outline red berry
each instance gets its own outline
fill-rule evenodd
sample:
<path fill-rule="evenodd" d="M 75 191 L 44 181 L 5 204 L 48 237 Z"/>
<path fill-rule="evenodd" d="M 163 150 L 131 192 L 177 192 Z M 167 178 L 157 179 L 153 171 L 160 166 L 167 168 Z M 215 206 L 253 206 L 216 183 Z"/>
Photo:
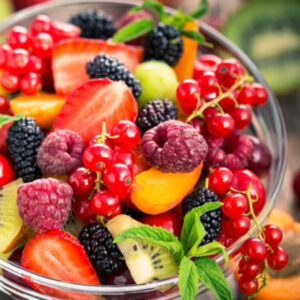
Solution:
<path fill-rule="evenodd" d="M 198 117 L 193 118 L 191 121 L 187 122 L 194 127 L 198 132 L 199 134 L 204 136 L 206 133 L 206 127 L 204 122 L 205 121 Z"/>
<path fill-rule="evenodd" d="M 219 195 L 224 195 L 229 191 L 233 177 L 233 174 L 231 170 L 225 167 L 219 167 L 214 170 L 212 174 L 210 174 L 208 178 L 209 182 L 209 188 Z"/>
<path fill-rule="evenodd" d="M 249 238 L 249 239 L 245 241 L 242 247 L 242 254 L 246 256 L 248 260 L 254 263 L 260 264 L 261 263 L 266 259 L 267 255 L 267 248 L 263 241 L 257 238 Z"/>
<path fill-rule="evenodd" d="M 231 233 L 230 235 L 234 237 L 240 237 L 244 235 L 249 231 L 250 227 L 250 221 L 249 217 L 245 216 L 240 216 L 240 217 L 233 219 L 230 220 L 230 229 Z"/>
<path fill-rule="evenodd" d="M 255 96 L 255 105 L 260 106 L 261 106 L 265 105 L 268 99 L 268 93 L 266 89 L 262 84 L 258 83 L 253 83 L 252 86 L 253 90 L 254 88 Z"/>
<path fill-rule="evenodd" d="M 73 206 L 74 213 L 78 218 L 87 223 L 89 223 L 95 220 L 96 216 L 90 207 L 90 201 L 88 198 L 84 197 L 80 197 L 75 199 L 74 208 Z"/>
<path fill-rule="evenodd" d="M 64 40 L 70 38 L 75 38 L 79 36 L 80 32 L 80 28 L 71 24 L 66 23 L 58 21 L 54 21 L 52 25 L 52 27 L 51 34 L 55 43 L 60 42 L 58 41 Z"/>
<path fill-rule="evenodd" d="M 2 69 L 6 69 L 7 67 L 7 63 L 9 56 L 12 51 L 12 49 L 10 45 L 6 44 L 5 44 L 0 47 L 0 68 Z"/>
<path fill-rule="evenodd" d="M 93 212 L 97 215 L 102 216 L 106 216 L 115 211 L 115 210 L 119 205 L 119 200 L 118 196 L 111 192 L 107 190 L 103 191 L 101 191 L 94 194 L 91 201 L 91 208 Z"/>
<path fill-rule="evenodd" d="M 238 96 L 237 91 L 235 90 L 230 93 L 230 96 L 223 98 L 219 103 L 222 108 L 225 112 L 229 112 L 230 111 L 234 108 L 235 104 L 234 100 L 236 100 Z"/>
<path fill-rule="evenodd" d="M 245 105 L 240 105 L 237 107 L 235 107 L 229 112 L 232 117 L 234 120 L 235 128 L 240 129 L 242 129 L 246 127 L 251 123 L 252 115 L 252 114 L 249 108 Z"/>
<path fill-rule="evenodd" d="M 177 94 L 177 98 L 182 108 L 186 113 L 190 113 L 192 111 L 197 108 L 198 102 L 198 98 L 194 95 L 201 95 L 201 90 L 197 82 L 197 81 L 191 79 L 187 79 L 185 80 L 184 80 L 178 85 L 176 93 Z"/>
<path fill-rule="evenodd" d="M 296 196 L 298 199 L 299 201 L 300 199 L 300 171 L 298 171 L 295 175 L 293 182 L 293 186 L 294 192 Z"/>
<path fill-rule="evenodd" d="M 218 65 L 216 72 L 216 75 L 219 82 L 221 86 L 224 86 L 225 88 L 229 88 L 233 86 L 234 84 L 238 79 L 239 71 L 239 67 L 236 60 L 228 59 L 226 59 Z"/>
<path fill-rule="evenodd" d="M 218 112 L 215 106 L 210 106 L 204 110 L 203 114 L 205 119 L 209 119 L 215 116 L 216 113 Z"/>
<path fill-rule="evenodd" d="M 105 173 L 104 177 L 104 181 L 107 188 L 112 192 L 118 195 L 123 195 L 128 193 L 131 187 L 132 182 L 133 178 L 132 177 L 132 173 L 129 169 L 125 164 L 124 164 L 117 163 L 112 165 L 110 169 Z"/>
<path fill-rule="evenodd" d="M 106 214 L 106 219 L 111 219 L 122 213 L 122 206 L 123 205 L 119 204 L 114 211 L 110 213 L 107 215 Z"/>
<path fill-rule="evenodd" d="M 36 94 L 37 92 L 41 90 L 42 86 L 42 81 L 40 75 L 39 75 L 35 73 L 31 72 L 26 74 L 21 78 L 20 87 L 21 91 L 25 94 L 30 95 Z"/>
<path fill-rule="evenodd" d="M 198 83 L 201 89 L 201 95 L 205 96 L 210 94 L 213 93 L 218 93 L 218 80 L 214 72 L 204 72 L 200 77 L 198 81 Z"/>
<path fill-rule="evenodd" d="M 8 55 L 7 65 L 7 69 L 10 73 L 18 75 L 20 75 L 28 72 L 29 66 L 29 58 L 30 56 L 28 51 L 24 49 L 19 48 L 17 49 L 13 49 L 9 56 Z"/>
<path fill-rule="evenodd" d="M 14 180 L 15 178 L 15 173 L 13 168 L 8 159 L 2 155 L 0 155 L 0 187 L 1 187 Z"/>
<path fill-rule="evenodd" d="M 38 35 L 40 33 L 50 33 L 52 28 L 52 25 L 51 20 L 48 16 L 44 15 L 38 15 L 32 22 L 29 29 L 31 35 L 34 36 Z"/>
<path fill-rule="evenodd" d="M 42 58 L 50 58 L 52 54 L 53 45 L 54 45 L 53 39 L 50 34 L 46 33 L 39 33 L 33 38 L 32 43 L 32 50 L 35 55 Z"/>
<path fill-rule="evenodd" d="M 282 239 L 282 232 L 278 226 L 269 224 L 264 226 L 264 232 L 266 245 L 267 243 L 271 248 L 275 248 L 278 246 Z"/>
<path fill-rule="evenodd" d="M 114 163 L 121 163 L 127 165 L 127 167 L 130 169 L 128 170 L 133 170 L 133 168 L 135 164 L 133 153 L 122 150 L 117 150 L 115 153 L 114 159 Z"/>
<path fill-rule="evenodd" d="M 222 114 L 220 113 L 216 113 L 213 117 L 205 120 L 206 122 L 207 128 L 210 134 L 215 137 L 221 138 L 229 136 L 233 131 L 234 129 L 234 121 L 232 117 L 227 113 Z"/>
<path fill-rule="evenodd" d="M 248 84 L 245 84 L 238 95 L 237 101 L 241 104 L 243 104 L 253 106 L 255 105 L 255 92 L 253 88 Z"/>
<path fill-rule="evenodd" d="M 243 295 L 251 295 L 257 292 L 258 289 L 258 285 L 257 281 L 253 280 L 249 280 L 249 279 L 243 276 L 241 276 L 238 281 L 238 286 Z"/>
<path fill-rule="evenodd" d="M 264 268 L 264 264 L 259 264 L 261 265 L 255 264 L 253 264 L 247 260 L 241 259 L 239 263 L 239 272 L 244 276 L 242 277 L 246 278 L 250 280 L 253 279 L 262 272 Z"/>
<path fill-rule="evenodd" d="M 26 28 L 22 26 L 15 26 L 9 31 L 8 36 L 8 44 L 13 48 L 20 48 L 27 49 L 29 48 L 31 43 L 28 32 Z"/>
<path fill-rule="evenodd" d="M 194 79 L 198 80 L 203 73 L 208 71 L 211 72 L 216 72 L 217 68 L 217 67 L 222 61 L 223 60 L 219 57 L 211 54 L 205 54 L 207 55 L 203 55 L 200 57 L 195 61 L 193 77 Z"/>
<path fill-rule="evenodd" d="M 289 258 L 288 254 L 286 250 L 280 247 L 275 247 L 277 248 L 273 248 L 273 253 L 268 253 L 268 255 L 267 259 L 269 267 L 274 270 L 280 270 L 284 268 L 287 265 Z"/>
<path fill-rule="evenodd" d="M 9 104 L 9 103 L 6 97 L 2 95 L 0 95 L 0 114 L 6 113 L 10 107 Z"/>
<path fill-rule="evenodd" d="M 68 177 L 68 182 L 72 188 L 75 195 L 81 197 L 86 197 L 90 196 L 91 193 L 94 188 L 95 185 L 96 175 L 95 173 L 88 170 L 83 167 L 78 167 L 71 172 Z"/>
<path fill-rule="evenodd" d="M 44 60 L 39 57 L 38 57 L 34 55 L 30 55 L 29 62 L 29 72 L 37 73 L 37 74 L 41 75 L 43 74 L 45 69 L 45 65 Z"/>
<path fill-rule="evenodd" d="M 225 215 L 231 218 L 240 218 L 244 212 L 245 213 L 248 209 L 248 201 L 244 195 L 240 194 L 231 194 L 231 195 L 223 199 L 223 203 L 222 210 Z"/>
<path fill-rule="evenodd" d="M 102 172 L 108 169 L 111 165 L 113 161 L 114 154 L 111 148 L 108 146 L 104 144 L 92 144 L 86 148 L 83 154 L 83 163 L 85 167 L 92 171 L 95 171 Z"/>
<path fill-rule="evenodd" d="M 1 78 L 1 85 L 3 88 L 4 89 L 9 92 L 13 92 L 11 93 L 18 91 L 19 87 L 20 81 L 19 77 L 10 73 L 7 71 L 6 71 L 2 73 Z"/>
<path fill-rule="evenodd" d="M 141 137 L 139 129 L 133 122 L 127 120 L 123 120 L 118 122 L 112 127 L 111 134 L 113 136 L 117 136 L 119 137 L 113 139 L 114 144 L 119 147 L 126 151 L 129 151 L 136 147 L 139 144 Z"/>

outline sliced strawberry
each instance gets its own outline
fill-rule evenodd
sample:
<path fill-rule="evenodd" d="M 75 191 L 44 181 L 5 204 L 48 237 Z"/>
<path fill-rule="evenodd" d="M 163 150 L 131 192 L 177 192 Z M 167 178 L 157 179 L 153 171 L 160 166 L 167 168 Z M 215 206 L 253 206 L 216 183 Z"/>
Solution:
<path fill-rule="evenodd" d="M 68 233 L 61 230 L 52 230 L 45 233 L 35 234 L 27 243 L 23 251 L 21 259 L 21 266 L 26 269 L 38 274 L 57 280 L 81 284 L 100 285 L 100 283 L 96 274 L 83 247 L 76 238 Z M 45 287 L 35 283 L 28 278 L 24 278 L 32 287 L 38 291 L 48 295 L 65 299 L 84 299 L 85 297 L 61 290 Z M 95 299 L 92 295 L 87 299 Z"/>
<path fill-rule="evenodd" d="M 53 38 L 56 43 L 63 40 L 71 38 L 75 38 L 79 37 L 80 33 L 80 28 L 71 24 L 58 21 L 55 21 L 52 23 L 51 34 Z"/>
<path fill-rule="evenodd" d="M 115 123 L 121 120 L 129 120 L 134 122 L 136 119 L 138 110 L 136 101 L 128 87 L 122 81 L 114 82 L 106 78 L 104 79 L 99 79 L 89 80 L 74 91 L 69 95 L 61 111 L 54 122 L 53 129 L 69 129 L 74 131 L 81 135 L 86 144 L 93 137 L 101 132 L 102 122 L 106 122 L 107 131 L 109 131 Z"/>
<path fill-rule="evenodd" d="M 63 95 L 67 95 L 79 86 L 88 80 L 89 78 L 86 72 L 86 63 L 98 54 L 103 53 L 115 57 L 127 67 L 131 71 L 141 62 L 142 56 L 142 52 L 141 48 L 138 48 L 119 43 L 115 44 L 111 42 L 100 40 L 86 39 L 78 38 L 60 42 L 53 48 L 53 58 L 52 67 L 56 92 Z"/>

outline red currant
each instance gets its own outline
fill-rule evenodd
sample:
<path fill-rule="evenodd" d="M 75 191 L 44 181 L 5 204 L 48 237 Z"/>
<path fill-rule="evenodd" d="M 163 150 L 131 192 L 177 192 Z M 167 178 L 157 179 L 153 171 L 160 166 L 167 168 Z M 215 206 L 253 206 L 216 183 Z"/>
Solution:
<path fill-rule="evenodd" d="M 135 163 L 133 154 L 130 152 L 129 152 L 122 150 L 118 150 L 115 152 L 114 163 L 121 163 L 127 165 L 127 167 L 130 169 L 128 170 L 133 170 L 134 165 Z"/>
<path fill-rule="evenodd" d="M 19 90 L 20 80 L 18 76 L 12 74 L 7 71 L 6 71 L 2 73 L 1 78 L 1 86 L 7 91 L 12 93 L 17 91 Z"/>
<path fill-rule="evenodd" d="M 241 259 L 239 263 L 239 270 L 242 275 L 246 278 L 250 280 L 253 279 L 262 272 L 264 268 L 264 264 L 259 264 L 261 265 L 255 264 L 253 264 L 247 260 Z"/>
<path fill-rule="evenodd" d="M 15 173 L 13 168 L 11 164 L 7 158 L 5 156 L 1 155 L 0 156 L 0 188 L 6 184 L 14 180 L 15 178 Z"/>
<path fill-rule="evenodd" d="M 229 136 L 233 131 L 234 129 L 234 121 L 232 117 L 227 113 L 222 114 L 220 113 L 216 113 L 213 117 L 205 120 L 206 122 L 207 128 L 210 134 L 215 137 L 221 138 Z"/>
<path fill-rule="evenodd" d="M 198 81 L 198 83 L 201 89 L 201 95 L 205 96 L 210 94 L 213 93 L 218 93 L 218 80 L 214 72 L 206 72 L 202 74 Z"/>
<path fill-rule="evenodd" d="M 252 86 L 253 90 L 254 88 L 255 96 L 255 105 L 260 106 L 261 106 L 265 105 L 268 99 L 268 93 L 266 89 L 262 84 L 258 83 L 253 83 Z"/>
<path fill-rule="evenodd" d="M 52 28 L 52 25 L 51 20 L 48 16 L 44 15 L 38 15 L 32 22 L 29 29 L 31 35 L 34 36 L 38 35 L 40 33 L 50 33 Z"/>
<path fill-rule="evenodd" d="M 120 203 L 115 210 L 107 215 L 106 214 L 106 219 L 112 219 L 122 213 L 122 206 Z"/>
<path fill-rule="evenodd" d="M 83 167 L 78 167 L 71 172 L 68 177 L 68 182 L 72 188 L 75 195 L 81 197 L 88 197 L 91 193 L 95 186 L 96 175 L 95 173 L 88 170 Z"/>
<path fill-rule="evenodd" d="M 112 136 L 117 136 L 119 137 L 113 139 L 114 144 L 119 147 L 126 151 L 129 151 L 136 147 L 139 144 L 141 137 L 139 129 L 133 122 L 127 120 L 124 120 L 117 122 L 113 127 L 111 131 Z"/>
<path fill-rule="evenodd" d="M 111 213 L 116 209 L 119 204 L 119 199 L 117 195 L 107 190 L 103 191 L 101 191 L 94 194 L 91 201 L 91 208 L 93 212 L 97 215 L 102 216 L 106 216 Z"/>
<path fill-rule="evenodd" d="M 231 218 L 240 218 L 244 212 L 245 213 L 248 209 L 248 201 L 244 195 L 240 194 L 231 194 L 231 195 L 223 199 L 223 203 L 222 210 L 225 215 Z"/>
<path fill-rule="evenodd" d="M 200 57 L 195 61 L 193 77 L 194 79 L 198 80 L 203 73 L 208 71 L 211 72 L 216 72 L 217 68 L 217 67 L 222 61 L 223 60 L 219 57 L 211 54 L 205 54 L 207 55 L 203 55 Z"/>
<path fill-rule="evenodd" d="M 33 54 L 37 55 L 38 57 L 45 58 L 50 58 L 52 54 L 53 44 L 54 46 L 53 39 L 50 34 L 46 33 L 39 33 L 33 38 L 32 42 L 32 46 Z"/>
<path fill-rule="evenodd" d="M 30 55 L 29 62 L 29 72 L 31 72 L 36 73 L 41 75 L 43 74 L 45 69 L 45 65 L 44 60 L 39 57 L 38 57 L 34 55 Z"/>
<path fill-rule="evenodd" d="M 237 80 L 238 79 L 239 71 L 239 67 L 236 60 L 228 59 L 226 59 L 218 65 L 216 72 L 216 75 L 220 84 L 226 88 L 228 88 L 232 87 Z"/>
<path fill-rule="evenodd" d="M 7 63 L 9 56 L 12 51 L 12 49 L 10 45 L 6 44 L 5 44 L 0 47 L 0 68 L 2 69 L 6 69 L 7 67 Z"/>
<path fill-rule="evenodd" d="M 205 135 L 206 131 L 206 127 L 204 122 L 201 118 L 197 117 L 195 119 L 194 117 L 191 121 L 187 122 L 194 127 L 198 132 L 201 135 Z"/>
<path fill-rule="evenodd" d="M 231 235 L 235 237 L 240 237 L 244 235 L 249 231 L 250 227 L 250 221 L 249 217 L 245 216 L 240 216 L 240 217 L 233 219 L 230 220 L 230 225 Z"/>
<path fill-rule="evenodd" d="M 235 107 L 229 112 L 232 117 L 234 120 L 235 128 L 240 129 L 242 129 L 246 127 L 251 123 L 252 115 L 252 114 L 249 108 L 245 105 L 240 105 L 237 107 Z"/>
<path fill-rule="evenodd" d="M 74 213 L 78 218 L 87 223 L 89 223 L 94 220 L 95 220 L 96 216 L 90 207 L 90 201 L 88 198 L 84 197 L 79 197 L 75 199 L 74 205 L 73 207 Z"/>
<path fill-rule="evenodd" d="M 209 106 L 209 107 L 205 109 L 203 113 L 204 117 L 206 120 L 211 118 L 214 117 L 217 112 L 218 112 L 215 106 Z"/>
<path fill-rule="evenodd" d="M 102 172 L 108 169 L 111 165 L 113 161 L 114 155 L 112 149 L 108 146 L 104 144 L 92 144 L 86 148 L 83 154 L 83 163 L 85 167 L 92 171 L 95 171 Z"/>
<path fill-rule="evenodd" d="M 42 81 L 40 75 L 37 74 L 32 72 L 30 72 L 26 74 L 21 78 L 20 87 L 21 91 L 25 94 L 30 95 L 36 94 L 37 92 L 41 90 L 42 86 Z"/>
<path fill-rule="evenodd" d="M 234 108 L 235 104 L 234 100 L 236 100 L 238 96 L 237 91 L 235 90 L 231 92 L 230 91 L 230 96 L 223 98 L 219 103 L 222 108 L 225 112 L 228 112 Z"/>
<path fill-rule="evenodd" d="M 220 234 L 218 238 L 217 239 L 218 242 L 222 244 L 225 248 L 227 248 L 233 244 L 236 240 L 236 238 L 229 236 L 225 234 Z"/>
<path fill-rule="evenodd" d="M 266 245 L 267 243 L 271 248 L 275 248 L 278 246 L 282 239 L 282 232 L 278 226 L 269 224 L 264 226 L 264 232 Z"/>
<path fill-rule="evenodd" d="M 22 26 L 15 26 L 9 31 L 8 36 L 8 44 L 13 48 L 20 48 L 27 49 L 29 48 L 31 43 L 28 32 L 26 28 Z"/>
<path fill-rule="evenodd" d="M 255 105 L 255 92 L 253 88 L 248 84 L 246 83 L 243 87 L 238 95 L 237 101 L 239 102 L 237 103 L 253 106 Z"/>
<path fill-rule="evenodd" d="M 58 21 L 54 21 L 52 25 L 52 27 L 51 34 L 55 43 L 60 42 L 58 41 L 64 40 L 70 38 L 75 38 L 79 36 L 80 32 L 80 28 L 71 24 L 66 23 Z"/>
<path fill-rule="evenodd" d="M 20 75 L 28 72 L 30 56 L 28 51 L 24 49 L 19 48 L 17 49 L 13 49 L 9 56 L 8 55 L 7 66 L 8 71 L 12 73 L 13 74 Z"/>
<path fill-rule="evenodd" d="M 269 267 L 273 269 L 274 270 L 280 270 L 284 268 L 287 265 L 289 258 L 288 254 L 286 250 L 280 247 L 275 247 L 277 248 L 273 248 L 273 253 L 269 252 L 268 255 L 267 259 Z"/>
<path fill-rule="evenodd" d="M 249 238 L 249 239 L 245 241 L 242 247 L 242 254 L 249 258 L 247 259 L 253 263 L 259 264 L 263 262 L 266 259 L 267 255 L 267 248 L 263 241 L 257 238 Z"/>
<path fill-rule="evenodd" d="M 238 286 L 243 295 L 251 295 L 257 292 L 258 289 L 258 285 L 257 281 L 253 280 L 249 280 L 249 279 L 243 276 L 241 276 L 238 281 Z"/>
<path fill-rule="evenodd" d="M 6 97 L 2 95 L 0 95 L 0 114 L 6 113 L 10 107 L 9 104 L 9 103 Z"/>
<path fill-rule="evenodd" d="M 117 163 L 112 165 L 110 169 L 105 173 L 104 177 L 104 181 L 107 188 L 112 192 L 118 195 L 128 194 L 129 190 L 130 190 L 133 178 L 132 177 L 132 173 L 129 169 L 125 164 L 124 164 Z"/>
<path fill-rule="evenodd" d="M 233 177 L 233 174 L 231 170 L 225 167 L 219 167 L 214 170 L 212 174 L 210 174 L 208 178 L 209 182 L 209 188 L 217 194 L 220 195 L 224 195 L 229 191 Z"/>

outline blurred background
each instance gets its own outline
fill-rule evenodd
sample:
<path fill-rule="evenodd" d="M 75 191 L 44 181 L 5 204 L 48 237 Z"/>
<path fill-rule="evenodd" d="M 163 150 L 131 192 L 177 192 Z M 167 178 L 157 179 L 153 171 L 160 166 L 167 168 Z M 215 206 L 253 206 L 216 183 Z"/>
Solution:
<path fill-rule="evenodd" d="M 296 188 L 300 198 L 300 173 L 298 182 L 293 185 L 295 177 L 300 168 L 300 162 L 297 155 L 300 150 L 300 0 L 208 0 L 209 4 L 208 13 L 203 20 L 221 32 L 241 48 L 250 56 L 261 71 L 278 99 L 284 115 L 288 132 L 288 166 L 283 187 L 276 207 L 291 215 L 296 221 L 300 222 L 300 200 L 296 197 L 294 189 Z M 0 0 L 0 22 L 2 21 L 16 10 L 47 1 L 48 0 Z M 200 0 L 161 0 L 164 4 L 174 7 L 179 7 L 188 12 L 193 10 L 198 4 Z M 300 299 L 300 293 L 291 292 L 290 300 Z M 300 269 L 300 257 L 296 258 L 296 274 Z M 285 223 L 290 220 L 288 216 L 280 218 Z M 300 274 L 295 284 L 300 286 Z M 271 299 L 265 295 L 259 299 L 266 300 Z M 1 293 L 0 299 L 6 299 Z M 298 241 L 299 249 L 300 241 Z"/>

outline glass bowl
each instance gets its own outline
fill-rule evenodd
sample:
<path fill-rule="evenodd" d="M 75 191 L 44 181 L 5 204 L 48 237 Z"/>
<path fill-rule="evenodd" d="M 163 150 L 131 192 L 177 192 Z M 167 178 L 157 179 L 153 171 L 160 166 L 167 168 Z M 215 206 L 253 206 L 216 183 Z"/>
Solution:
<path fill-rule="evenodd" d="M 44 287 L 45 293 L 49 295 L 49 289 L 69 291 L 63 298 L 74 299 L 98 299 L 102 296 L 106 299 L 174 299 L 179 298 L 177 285 L 178 281 L 177 277 L 141 285 L 111 286 L 97 286 L 83 285 L 53 280 L 28 271 L 13 263 L 4 259 L 0 258 L 0 267 L 9 275 L 9 279 L 0 275 L 0 289 L 6 293 L 10 294 L 19 299 L 54 299 L 53 297 L 41 294 L 17 282 L 17 279 L 26 278 Z M 259 222 L 262 223 L 275 205 L 285 173 L 287 159 L 286 132 L 284 121 L 277 101 L 269 89 L 269 101 L 264 107 L 254 110 L 255 114 L 249 132 L 257 136 L 269 146 L 273 156 L 271 168 L 264 181 L 267 192 L 267 199 L 266 204 L 259 216 Z M 57 0 L 23 10 L 13 15 L 0 24 L 0 38 L 3 43 L 11 27 L 15 25 L 28 26 L 34 17 L 39 14 L 45 14 L 54 19 L 67 21 L 71 15 L 90 7 L 100 9 L 117 19 L 132 7 L 133 2 L 117 0 Z M 253 63 L 245 54 L 222 35 L 206 24 L 199 22 L 201 31 L 216 47 L 222 54 L 234 56 L 240 61 L 257 82 L 266 83 L 258 70 Z M 242 237 L 227 250 L 231 254 L 230 265 L 224 270 L 225 276 L 232 275 L 239 257 L 234 254 L 246 237 Z M 210 299 L 209 293 L 203 284 L 199 284 L 199 294 L 201 299 Z M 215 257 L 218 263 L 222 264 L 222 256 Z M 255 231 L 253 225 L 251 230 Z M 173 11 L 168 9 L 169 13 Z"/>

